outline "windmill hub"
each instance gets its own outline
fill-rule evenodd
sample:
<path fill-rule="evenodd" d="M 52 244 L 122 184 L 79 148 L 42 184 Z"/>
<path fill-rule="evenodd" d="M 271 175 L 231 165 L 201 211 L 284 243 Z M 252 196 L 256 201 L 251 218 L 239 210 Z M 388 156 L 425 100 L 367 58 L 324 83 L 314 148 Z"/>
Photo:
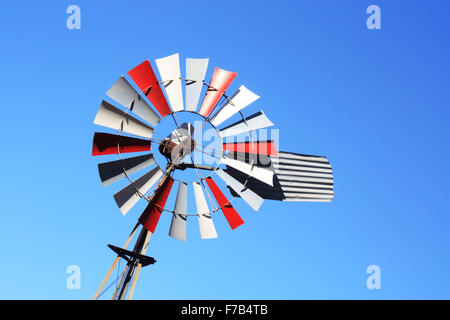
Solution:
<path fill-rule="evenodd" d="M 187 134 L 174 138 L 166 138 L 160 143 L 159 148 L 160 153 L 166 157 L 173 160 L 178 157 L 181 159 L 185 156 L 189 154 L 194 150 L 196 145 L 195 140 L 190 137 L 191 136 Z"/>
<path fill-rule="evenodd" d="M 175 181 L 187 183 L 199 182 L 203 179 L 213 174 L 220 164 L 220 156 L 222 153 L 222 140 L 217 131 L 204 117 L 193 112 L 179 111 L 163 118 L 161 120 L 155 128 L 152 138 L 154 148 L 152 153 L 154 157 L 155 161 L 162 171 L 166 172 L 171 165 L 174 164 L 171 176 Z"/>

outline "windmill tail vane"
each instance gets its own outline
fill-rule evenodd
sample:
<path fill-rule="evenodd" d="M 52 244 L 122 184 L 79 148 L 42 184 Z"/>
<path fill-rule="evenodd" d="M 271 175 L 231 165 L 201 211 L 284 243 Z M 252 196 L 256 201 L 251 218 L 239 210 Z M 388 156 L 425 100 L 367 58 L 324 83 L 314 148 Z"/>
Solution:
<path fill-rule="evenodd" d="M 118 159 L 98 164 L 100 180 L 104 187 L 123 180 L 128 182 L 126 186 L 114 194 L 114 200 L 124 216 L 142 199 L 148 203 L 140 214 L 137 223 L 123 246 L 107 245 L 117 256 L 103 281 L 95 294 L 94 299 L 100 298 L 110 286 L 114 288 L 112 299 L 131 299 L 142 267 L 150 266 L 157 261 L 146 254 L 151 236 L 155 231 L 162 213 L 171 214 L 169 236 L 185 242 L 187 221 L 197 217 L 201 239 L 218 238 L 213 216 L 222 212 L 232 230 L 245 223 L 232 204 L 241 198 L 253 211 L 258 211 L 264 200 L 330 202 L 334 195 L 332 167 L 326 157 L 278 151 L 274 140 L 254 140 L 258 130 L 274 126 L 262 110 L 244 117 L 244 109 L 260 98 L 242 84 L 231 96 L 226 92 L 238 74 L 215 67 L 209 82 L 205 81 L 210 59 L 185 58 L 185 76 L 181 75 L 180 58 L 178 54 L 154 60 L 160 76 L 158 80 L 152 65 L 147 60 L 120 76 L 106 93 L 108 101 L 103 100 L 93 122 L 100 126 L 109 128 L 112 132 L 95 132 L 93 139 L 92 156 L 118 155 Z M 201 131 L 207 127 L 217 143 L 213 144 L 202 136 Z M 119 268 L 123 260 L 126 264 L 115 279 L 109 280 L 115 268 Z M 172 189 L 177 190 L 173 205 L 168 200 Z M 193 194 L 195 210 L 189 207 L 188 198 Z M 128 247 L 136 237 L 133 248 Z"/>

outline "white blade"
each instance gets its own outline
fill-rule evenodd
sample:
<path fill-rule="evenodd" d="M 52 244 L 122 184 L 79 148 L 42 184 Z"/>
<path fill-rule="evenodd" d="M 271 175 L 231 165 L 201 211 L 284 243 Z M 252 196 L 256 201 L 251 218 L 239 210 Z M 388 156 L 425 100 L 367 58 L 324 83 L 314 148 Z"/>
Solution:
<path fill-rule="evenodd" d="M 209 59 L 198 59 L 186 58 L 186 80 L 187 78 L 186 87 L 186 111 L 196 111 L 206 73 L 209 61 Z"/>
<path fill-rule="evenodd" d="M 219 131 L 219 135 L 222 137 L 237 135 L 241 133 L 252 131 L 263 128 L 269 127 L 274 125 L 267 117 L 262 110 L 246 118 L 244 122 L 244 119 L 243 119 L 228 126 Z"/>
<path fill-rule="evenodd" d="M 193 185 L 194 190 L 197 209 L 201 238 L 204 239 L 217 238 L 217 235 L 207 204 L 201 185 L 197 182 L 194 182 Z"/>
<path fill-rule="evenodd" d="M 180 181 L 174 210 L 175 212 L 172 217 L 171 225 L 170 227 L 169 236 L 182 241 L 186 241 L 186 222 L 187 216 L 182 214 L 187 214 L 187 184 Z"/>
<path fill-rule="evenodd" d="M 183 102 L 183 96 L 182 92 L 181 79 L 179 57 L 179 53 L 173 55 L 155 60 L 162 80 L 164 84 L 168 99 L 170 103 L 171 107 L 174 112 L 178 111 L 182 111 L 184 109 Z"/>
<path fill-rule="evenodd" d="M 145 101 L 134 89 L 122 75 L 107 92 L 106 94 L 113 99 L 155 127 L 160 121 L 160 117 L 156 113 Z"/>
<path fill-rule="evenodd" d="M 264 200 L 254 192 L 250 189 L 243 187 L 245 186 L 232 177 L 221 169 L 220 169 L 215 172 L 222 180 L 238 194 L 239 194 L 244 201 L 251 207 L 256 211 L 258 211 Z"/>
<path fill-rule="evenodd" d="M 256 166 L 256 165 L 252 167 L 251 165 L 242 161 L 237 160 L 226 157 L 221 159 L 221 162 L 238 170 L 241 172 L 259 180 L 273 187 L 273 178 L 274 172 L 265 168 Z"/>
<path fill-rule="evenodd" d="M 94 123 L 95 124 L 126 132 L 135 135 L 147 138 L 151 138 L 153 134 L 154 129 L 142 122 L 134 118 L 128 114 L 117 108 L 105 101 L 102 101 L 102 103 L 97 114 L 95 118 Z"/>
<path fill-rule="evenodd" d="M 234 96 L 231 99 L 213 118 L 210 122 L 216 127 L 236 113 L 255 101 L 260 97 L 249 90 L 245 86 L 241 85 L 241 86 Z"/>
<path fill-rule="evenodd" d="M 162 177 L 163 171 L 159 167 L 155 167 L 150 171 L 137 180 L 130 184 L 126 187 L 114 195 L 115 200 L 119 208 L 123 215 L 125 215 L 140 199 L 139 193 L 143 194 L 147 193 L 150 188 Z"/>

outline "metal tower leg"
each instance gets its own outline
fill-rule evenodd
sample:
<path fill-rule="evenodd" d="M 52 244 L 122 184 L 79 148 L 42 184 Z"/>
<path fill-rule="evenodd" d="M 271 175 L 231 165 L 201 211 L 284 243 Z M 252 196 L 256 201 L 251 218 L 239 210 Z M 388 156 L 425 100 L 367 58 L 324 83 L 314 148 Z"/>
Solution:
<path fill-rule="evenodd" d="M 128 268 L 128 270 L 126 276 L 120 289 L 120 293 L 118 297 L 118 300 L 124 300 L 128 286 L 130 283 L 134 274 L 135 269 L 138 263 L 138 259 L 134 257 L 130 257 L 130 258 L 127 264 Z M 146 240 L 148 231 L 143 227 L 142 227 L 141 231 L 134 247 L 133 252 L 136 253 L 141 254 L 141 252 L 144 246 L 145 240 Z M 120 288 L 118 286 L 118 288 L 116 290 Z"/>
<path fill-rule="evenodd" d="M 112 250 L 118 254 L 116 259 L 96 293 L 94 297 L 94 301 L 98 298 L 103 288 L 115 267 L 121 258 L 127 260 L 127 265 L 116 288 L 112 297 L 113 300 L 123 300 L 126 296 L 127 290 L 131 283 L 128 299 L 132 298 L 141 267 L 157 262 L 151 257 L 145 256 L 151 233 L 143 227 L 140 232 L 132 251 L 125 250 L 126 248 L 136 232 L 138 227 L 138 224 L 133 230 L 123 248 L 116 247 L 111 245 L 108 245 Z"/>
<path fill-rule="evenodd" d="M 99 287 L 93 298 L 93 300 L 97 300 L 99 296 L 107 281 L 108 280 L 120 259 L 122 257 L 118 256 L 117 257 L 113 263 L 107 274 Z M 125 243 L 123 247 L 125 249 L 127 248 L 130 242 L 138 229 L 139 223 L 134 227 L 134 228 L 129 237 Z"/>

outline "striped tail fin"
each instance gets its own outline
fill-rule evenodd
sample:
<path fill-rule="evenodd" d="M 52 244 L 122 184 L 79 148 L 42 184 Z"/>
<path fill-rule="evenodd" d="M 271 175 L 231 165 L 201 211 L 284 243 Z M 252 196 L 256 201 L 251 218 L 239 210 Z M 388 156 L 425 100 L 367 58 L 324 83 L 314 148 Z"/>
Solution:
<path fill-rule="evenodd" d="M 231 176 L 243 184 L 248 180 L 245 186 L 252 190 L 262 198 L 267 199 L 283 201 L 303 201 L 328 202 L 332 200 L 334 196 L 334 189 L 332 168 L 327 158 L 322 156 L 316 156 L 292 153 L 288 152 L 279 152 L 279 156 L 274 156 L 256 155 L 237 152 L 227 153 L 227 157 L 248 163 L 274 171 L 273 186 L 261 182 L 229 166 L 225 171 Z M 230 190 L 234 196 L 239 196 L 232 190 Z"/>

